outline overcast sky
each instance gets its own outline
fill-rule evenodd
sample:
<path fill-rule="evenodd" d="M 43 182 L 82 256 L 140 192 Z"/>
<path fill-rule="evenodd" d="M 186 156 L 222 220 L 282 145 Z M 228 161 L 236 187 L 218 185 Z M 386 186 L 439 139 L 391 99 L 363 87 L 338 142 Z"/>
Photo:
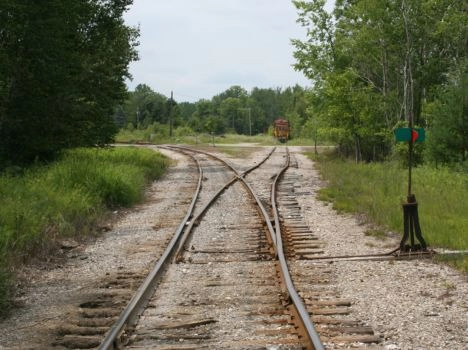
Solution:
<path fill-rule="evenodd" d="M 137 84 L 148 84 L 154 91 L 169 97 L 172 90 L 177 102 L 187 101 L 195 102 L 202 98 L 209 99 L 234 85 L 239 85 L 250 92 L 253 87 L 266 88 L 286 87 L 296 85 L 309 86 L 310 82 L 300 73 L 291 68 L 294 62 L 291 38 L 305 39 L 305 30 L 296 22 L 297 16 L 296 9 L 290 0 L 136 0 L 125 16 L 126 24 L 134 26 L 139 25 L 141 31 L 139 51 L 140 60 L 129 65 L 133 80 L 128 82 L 129 89 L 133 90 Z"/>

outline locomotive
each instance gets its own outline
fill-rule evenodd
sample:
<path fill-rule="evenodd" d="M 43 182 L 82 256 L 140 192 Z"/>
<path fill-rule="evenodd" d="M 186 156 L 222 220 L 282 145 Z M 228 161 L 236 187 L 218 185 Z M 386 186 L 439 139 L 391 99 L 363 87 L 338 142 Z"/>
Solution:
<path fill-rule="evenodd" d="M 278 118 L 280 119 L 276 119 L 273 123 L 273 134 L 276 139 L 283 143 L 287 141 L 290 137 L 290 128 L 289 123 L 286 119 Z"/>

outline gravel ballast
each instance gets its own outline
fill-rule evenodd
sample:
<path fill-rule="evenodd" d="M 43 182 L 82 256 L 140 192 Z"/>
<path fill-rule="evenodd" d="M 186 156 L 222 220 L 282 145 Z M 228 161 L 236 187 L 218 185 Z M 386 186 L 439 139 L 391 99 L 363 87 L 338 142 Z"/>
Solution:
<path fill-rule="evenodd" d="M 164 178 L 154 183 L 148 191 L 148 200 L 134 209 L 114 214 L 112 228 L 93 241 L 65 247 L 68 257 L 63 262 L 28 266 L 22 272 L 16 303 L 19 307 L 14 310 L 10 318 L 0 322 L 0 349 L 44 349 L 54 336 L 52 332 L 66 317 L 67 305 L 79 301 L 81 294 L 89 292 L 107 272 L 130 263 L 130 270 L 150 265 L 154 258 L 151 252 L 144 251 L 145 242 L 168 237 L 177 225 L 177 221 L 167 222 L 167 211 L 176 210 L 178 216 L 183 217 L 197 177 L 187 171 L 188 159 L 174 152 L 161 151 L 176 160 Z M 438 349 L 465 350 L 468 343 L 468 285 L 466 276 L 451 268 L 437 263 L 430 259 L 417 259 L 406 261 L 335 261 L 331 263 L 338 275 L 336 288 L 340 291 L 342 297 L 353 301 L 353 314 L 367 323 L 382 336 L 382 342 L 378 347 L 389 350 L 434 350 Z M 384 240 L 364 235 L 367 227 L 360 219 L 349 215 L 337 214 L 329 204 L 318 201 L 316 191 L 325 185 L 314 168 L 313 162 L 301 153 L 305 148 L 289 147 L 299 165 L 290 171 L 296 172 L 299 179 L 298 192 L 303 193 L 298 199 L 303 214 L 312 232 L 328 245 L 324 248 L 327 255 L 333 256 L 381 253 L 389 251 L 398 246 L 400 237 L 392 234 Z M 231 164 L 245 165 L 247 159 L 237 159 L 230 157 Z M 251 157 L 263 158 L 266 151 L 258 150 Z M 420 219 L 424 235 L 424 218 Z M 256 159 L 249 159 L 250 164 Z"/>

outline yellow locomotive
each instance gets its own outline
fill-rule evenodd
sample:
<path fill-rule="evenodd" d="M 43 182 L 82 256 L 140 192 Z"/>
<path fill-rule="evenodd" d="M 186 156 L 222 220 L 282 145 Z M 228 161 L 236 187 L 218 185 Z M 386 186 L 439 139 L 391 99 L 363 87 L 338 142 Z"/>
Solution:
<path fill-rule="evenodd" d="M 289 123 L 286 119 L 278 118 L 280 119 L 276 119 L 273 123 L 273 134 L 276 139 L 283 143 L 287 141 L 290 137 L 290 128 Z"/>

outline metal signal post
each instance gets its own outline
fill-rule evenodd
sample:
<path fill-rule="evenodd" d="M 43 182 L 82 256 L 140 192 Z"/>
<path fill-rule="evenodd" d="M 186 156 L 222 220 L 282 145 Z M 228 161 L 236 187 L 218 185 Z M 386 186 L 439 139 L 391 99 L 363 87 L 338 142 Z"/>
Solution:
<path fill-rule="evenodd" d="M 424 141 L 425 135 L 423 129 L 415 129 L 413 123 L 413 119 L 410 114 L 409 121 L 409 128 L 400 128 L 395 130 L 396 141 L 408 141 L 408 185 L 407 202 L 402 204 L 404 217 L 403 220 L 404 232 L 403 237 L 400 243 L 400 252 L 427 251 L 427 245 L 422 235 L 419 220 L 418 210 L 416 198 L 412 191 L 412 167 L 414 143 Z M 415 243 L 415 235 L 419 243 Z M 411 241 L 407 244 L 408 239 Z"/>
<path fill-rule="evenodd" d="M 404 109 L 405 113 L 408 117 L 408 128 L 400 128 L 405 129 L 403 133 L 406 137 L 398 139 L 398 129 L 394 131 L 398 141 L 408 141 L 408 185 L 407 202 L 403 204 L 404 224 L 404 234 L 400 244 L 400 252 L 427 251 L 426 243 L 423 238 L 420 226 L 416 198 L 412 191 L 412 170 L 414 142 L 420 142 L 424 140 L 424 135 L 419 139 L 418 129 L 414 129 L 413 110 L 413 82 L 412 67 L 413 39 L 409 24 L 410 20 L 410 10 L 405 0 L 403 0 L 402 7 L 402 13 L 405 25 L 406 41 L 406 51 L 405 68 L 404 72 L 405 76 L 404 95 Z M 420 244 L 415 244 L 414 235 L 418 240 Z M 410 237 L 410 244 L 405 243 Z"/>

